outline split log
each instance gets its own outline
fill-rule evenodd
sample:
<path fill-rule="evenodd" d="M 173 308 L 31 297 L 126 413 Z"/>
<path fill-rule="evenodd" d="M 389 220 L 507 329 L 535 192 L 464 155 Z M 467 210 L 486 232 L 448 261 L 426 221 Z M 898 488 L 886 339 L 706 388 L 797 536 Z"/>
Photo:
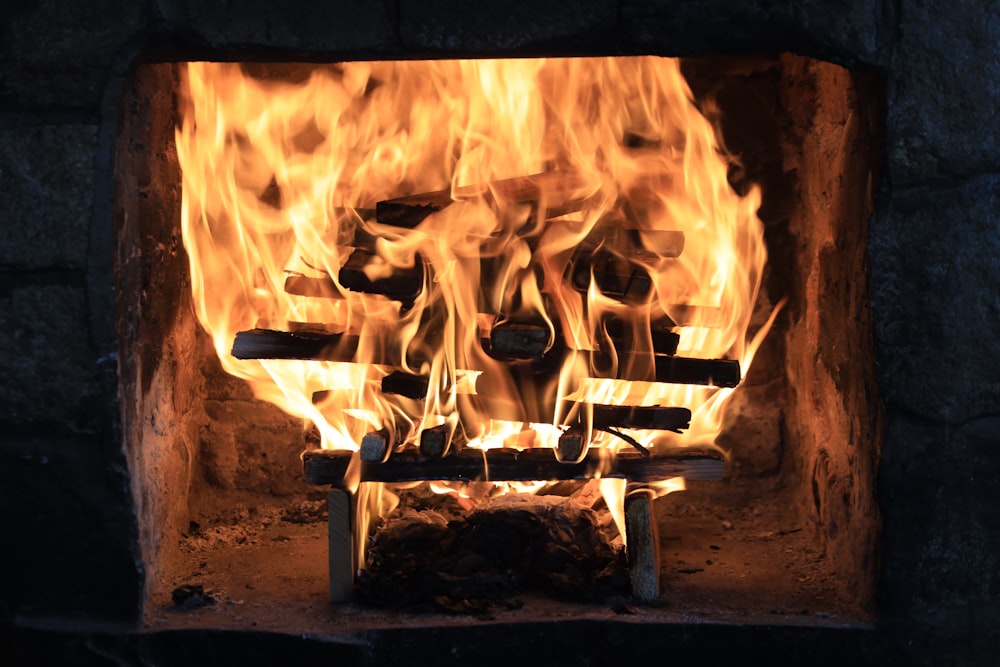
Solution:
<path fill-rule="evenodd" d="M 492 181 L 487 184 L 464 186 L 455 189 L 453 194 L 451 188 L 381 201 L 376 204 L 376 218 L 378 223 L 411 229 L 416 227 L 431 214 L 441 211 L 455 201 L 470 200 L 480 197 L 492 206 L 505 205 L 530 205 L 535 209 L 544 204 L 544 215 L 546 219 L 581 210 L 585 199 L 578 194 L 582 182 L 573 174 L 555 171 L 528 176 Z"/>
<path fill-rule="evenodd" d="M 338 273 L 338 280 L 342 286 L 352 291 L 385 296 L 391 300 L 400 301 L 404 307 L 410 308 L 423 288 L 424 270 L 421 262 L 417 262 L 413 267 L 405 269 L 394 267 L 392 274 L 387 277 L 372 279 L 365 273 L 365 268 L 375 256 L 360 250 L 355 250 Z"/>
<path fill-rule="evenodd" d="M 596 476 L 623 478 L 637 482 L 652 482 L 682 476 L 689 480 L 717 480 L 722 478 L 724 467 L 721 453 L 713 451 L 681 449 L 648 457 L 635 454 L 620 454 L 607 461 L 600 451 L 591 448 L 578 463 L 560 463 L 550 449 L 517 450 L 503 448 L 489 450 L 465 449 L 440 459 L 425 457 L 416 452 L 400 451 L 384 462 L 360 461 L 360 482 L 400 482 L 438 480 L 463 481 L 551 481 L 592 478 Z M 352 451 L 314 450 L 303 454 L 305 475 L 309 484 L 346 487 L 345 476 L 353 457 Z"/>
<path fill-rule="evenodd" d="M 652 495 L 639 491 L 626 497 L 625 502 L 626 555 L 628 559 L 630 583 L 633 597 L 643 601 L 654 601 L 660 597 L 660 550 L 657 520 Z"/>
<path fill-rule="evenodd" d="M 356 569 L 352 527 L 353 523 L 351 495 L 347 490 L 333 489 L 328 494 L 328 551 L 330 600 L 334 602 L 349 602 L 354 596 L 354 580 Z"/>

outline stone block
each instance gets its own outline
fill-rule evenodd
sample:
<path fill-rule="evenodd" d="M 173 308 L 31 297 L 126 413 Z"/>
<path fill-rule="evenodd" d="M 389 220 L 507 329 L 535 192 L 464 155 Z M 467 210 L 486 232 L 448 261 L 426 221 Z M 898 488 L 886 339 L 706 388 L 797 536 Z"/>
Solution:
<path fill-rule="evenodd" d="M 984 438 L 963 428 L 958 429 L 889 411 L 879 482 L 884 522 L 882 547 L 883 561 L 883 600 L 890 618 L 909 618 L 942 637 L 964 635 L 981 637 L 987 632 L 1000 639 L 995 623 L 1000 603 L 1000 432 Z"/>
<path fill-rule="evenodd" d="M 275 2 L 268 0 L 234 3 L 224 0 L 184 0 L 184 5 L 189 29 L 213 48 L 232 49 L 248 46 L 286 51 L 310 51 L 314 54 L 349 55 L 351 51 L 386 51 L 396 47 L 395 13 L 390 2 L 351 2 L 343 0 L 318 4 L 311 0 L 290 0 Z"/>
<path fill-rule="evenodd" d="M 871 221 L 870 248 L 872 275 L 872 313 L 875 332 L 880 393 L 887 404 L 956 425 L 979 415 L 1000 413 L 1000 340 L 996 328 L 1000 313 L 1000 176 L 987 176 L 958 187 L 897 194 Z"/>
<path fill-rule="evenodd" d="M 62 422 L 65 427 L 75 430 L 98 429 L 103 412 L 95 408 L 99 404 L 95 356 L 88 341 L 87 312 L 85 290 L 80 286 L 42 284 L 16 287 L 0 292 L 0 349 L 5 351 L 0 357 L 0 421 L 17 422 Z"/>
<path fill-rule="evenodd" d="M 0 555 L 6 575 L 0 581 L 0 608 L 6 607 L 18 622 L 28 624 L 43 622 L 81 628 L 109 623 L 133 625 L 138 621 L 142 590 L 141 565 L 137 562 L 136 529 L 123 455 L 101 440 L 85 436 L 52 435 L 36 431 L 21 432 L 7 423 L 0 445 L 0 514 Z"/>
<path fill-rule="evenodd" d="M 900 11 L 899 39 L 891 69 L 887 131 L 890 175 L 896 185 L 959 177 L 997 168 L 1000 163 L 1000 125 L 997 121 L 997 110 L 1000 105 L 1000 3 L 965 0 L 954 3 L 941 3 L 928 0 L 906 0 Z"/>
<path fill-rule="evenodd" d="M 61 107 L 97 109 L 107 80 L 108 70 L 121 46 L 144 27 L 146 3 L 126 0 L 95 0 L 87 2 L 75 2 L 64 0 L 38 0 L 30 3 L 18 3 L 5 9 L 4 21 L 0 23 L 0 100 L 20 108 Z"/>
<path fill-rule="evenodd" d="M 87 236 L 92 209 L 95 178 L 95 154 L 97 142 L 97 127 L 92 125 L 16 127 L 0 131 L 0 220 L 0 267 L 17 269 L 84 268 L 88 243 Z"/>
<path fill-rule="evenodd" d="M 622 42 L 629 50 L 670 55 L 697 55 L 711 53 L 774 53 L 786 50 L 847 65 L 882 63 L 887 56 L 888 45 L 885 41 L 891 19 L 890 2 L 866 2 L 859 0 L 813 0 L 779 2 L 757 0 L 622 0 Z"/>
<path fill-rule="evenodd" d="M 566 52 L 597 49 L 614 47 L 617 23 L 617 3 L 612 0 L 587 0 L 583 2 L 569 2 L 565 0 L 540 0 L 530 3 L 501 3 L 483 0 L 456 3 L 449 0 L 434 0 L 419 2 L 409 0 L 400 3 L 399 26 L 404 49 L 437 54 L 496 53 L 511 49 L 537 50 L 538 54 Z"/>

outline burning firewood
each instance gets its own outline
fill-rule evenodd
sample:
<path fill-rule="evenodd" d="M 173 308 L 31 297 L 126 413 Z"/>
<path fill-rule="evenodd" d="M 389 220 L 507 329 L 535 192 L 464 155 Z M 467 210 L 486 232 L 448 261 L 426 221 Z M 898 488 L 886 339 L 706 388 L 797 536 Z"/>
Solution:
<path fill-rule="evenodd" d="M 431 192 L 416 194 L 378 202 L 376 206 L 376 218 L 379 223 L 404 228 L 414 228 L 430 215 L 442 210 L 458 200 L 468 200 L 481 197 L 490 205 L 529 205 L 538 209 L 544 194 L 548 198 L 544 201 L 546 218 L 556 217 L 580 210 L 585 200 L 579 193 L 582 183 L 575 175 L 561 172 L 547 172 L 534 175 L 493 181 L 487 184 L 464 186 L 455 189 L 454 194 L 450 188 Z"/>
<path fill-rule="evenodd" d="M 567 463 L 576 463 L 581 459 L 586 449 L 587 445 L 585 441 L 583 432 L 575 429 L 570 429 L 561 434 L 558 440 L 556 451 L 557 458 L 560 462 Z"/>
<path fill-rule="evenodd" d="M 676 325 L 667 317 L 650 323 L 649 332 L 652 349 L 655 354 L 672 355 L 676 352 L 680 337 L 673 329 Z M 640 331 L 635 331 L 632 323 L 614 316 L 607 316 L 602 321 L 604 331 L 614 344 L 617 350 L 626 350 L 634 347 L 636 335 L 641 335 Z"/>
<path fill-rule="evenodd" d="M 551 345 L 551 332 L 548 326 L 536 324 L 509 321 L 495 325 L 491 330 L 487 350 L 491 357 L 502 360 L 540 360 Z"/>
<path fill-rule="evenodd" d="M 575 414 L 578 425 L 583 423 L 586 408 L 592 409 L 592 423 L 595 428 L 624 428 L 678 431 L 688 427 L 691 419 L 691 410 L 682 407 L 638 406 L 605 405 L 601 404 L 590 405 L 579 403 L 571 405 L 570 414 Z"/>
<path fill-rule="evenodd" d="M 400 301 L 404 307 L 408 308 L 412 306 L 423 286 L 424 272 L 422 264 L 418 262 L 412 267 L 407 269 L 393 268 L 393 274 L 387 277 L 372 279 L 368 277 L 365 269 L 376 256 L 360 250 L 354 250 L 340 271 L 338 277 L 340 284 L 347 289 L 361 293 L 382 295 L 392 300 Z"/>
<path fill-rule="evenodd" d="M 669 453 L 646 457 L 638 454 L 621 453 L 609 461 L 591 448 L 578 464 L 558 462 L 552 449 L 539 448 L 521 451 L 507 448 L 484 450 L 467 448 L 439 459 L 425 457 L 416 452 L 400 451 L 383 461 L 361 461 L 360 482 L 400 482 L 434 480 L 473 481 L 526 481 L 587 479 L 602 471 L 603 477 L 619 477 L 638 482 L 657 481 L 682 476 L 689 480 L 717 480 L 722 478 L 724 464 L 720 452 L 689 449 L 678 449 Z M 353 455 L 350 451 L 315 450 L 303 453 L 303 462 L 308 483 L 316 485 L 330 485 L 336 488 L 345 487 L 345 476 Z"/>
<path fill-rule="evenodd" d="M 236 333 L 231 354 L 238 359 L 311 359 L 333 361 L 351 361 L 356 353 L 360 338 L 354 334 L 307 331 L 288 332 L 265 329 L 254 329 Z"/>
<path fill-rule="evenodd" d="M 627 555 L 629 566 L 629 577 L 633 597 L 643 601 L 652 601 L 658 599 L 660 594 L 660 549 L 657 523 L 653 499 L 649 493 L 637 492 L 625 497 L 625 516 L 627 543 Z"/>
<path fill-rule="evenodd" d="M 423 429 L 420 436 L 419 449 L 421 456 L 433 459 L 439 459 L 446 455 L 450 448 L 454 449 L 458 442 L 453 442 L 453 438 L 452 427 L 447 424 L 442 424 L 437 426 Z"/>
<path fill-rule="evenodd" d="M 429 385 L 429 378 L 400 371 L 394 371 L 381 379 L 381 389 L 384 394 L 393 394 L 416 400 L 421 400 L 426 397 Z"/>

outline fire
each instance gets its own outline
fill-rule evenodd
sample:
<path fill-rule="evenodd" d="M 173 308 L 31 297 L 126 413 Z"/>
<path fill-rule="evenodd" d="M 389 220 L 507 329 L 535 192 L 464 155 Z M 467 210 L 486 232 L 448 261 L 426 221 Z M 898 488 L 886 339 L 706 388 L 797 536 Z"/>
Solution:
<path fill-rule="evenodd" d="M 445 424 L 471 447 L 555 447 L 568 406 L 581 403 L 682 406 L 692 410 L 691 427 L 682 433 L 628 431 L 646 446 L 711 445 L 721 427 L 723 406 L 734 389 L 653 382 L 651 326 L 667 320 L 681 325 L 677 355 L 739 361 L 745 374 L 762 334 L 748 343 L 747 334 L 766 258 L 757 191 L 739 197 L 726 182 L 727 166 L 710 123 L 697 111 L 676 60 L 653 57 L 612 58 L 362 62 L 317 67 L 301 82 L 253 78 L 236 63 L 189 63 L 183 75 L 181 117 L 176 139 L 183 176 L 182 226 L 197 316 L 210 335 L 224 369 L 250 383 L 256 395 L 319 427 L 325 448 L 355 450 L 366 433 L 386 427 L 398 442 L 416 443 L 423 429 Z M 340 361 L 235 359 L 230 353 L 237 333 L 258 327 L 290 332 L 303 324 L 357 337 L 357 349 Z M 545 358 L 558 364 L 551 374 L 526 382 L 509 364 L 484 350 L 483 339 L 495 326 L 523 322 L 542 332 Z M 372 214 L 381 201 L 444 190 L 448 204 L 413 225 L 382 224 Z M 413 277 L 412 294 L 397 299 L 347 288 L 342 270 L 362 237 L 368 239 L 359 279 L 374 281 L 401 274 Z M 427 377 L 427 392 L 420 400 L 381 392 L 381 380 L 395 369 Z M 320 297 L 286 292 L 288 278 L 325 280 L 333 286 Z M 632 272 L 624 288 L 608 288 L 604 274 L 624 265 Z M 629 444 L 597 430 L 593 442 L 613 452 Z M 679 254 L 663 246 L 668 237 L 684 247 Z"/>

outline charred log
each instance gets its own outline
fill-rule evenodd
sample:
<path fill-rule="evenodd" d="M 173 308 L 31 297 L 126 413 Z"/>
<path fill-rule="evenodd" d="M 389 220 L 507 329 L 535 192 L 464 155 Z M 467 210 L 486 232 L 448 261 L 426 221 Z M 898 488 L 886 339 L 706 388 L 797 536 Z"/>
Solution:
<path fill-rule="evenodd" d="M 423 286 L 424 272 L 422 264 L 418 261 L 414 267 L 406 269 L 393 268 L 393 274 L 387 277 L 373 279 L 369 278 L 365 270 L 375 256 L 360 250 L 355 250 L 338 274 L 339 284 L 352 291 L 385 296 L 391 300 L 400 301 L 404 307 L 412 307 Z"/>
<path fill-rule="evenodd" d="M 416 400 L 421 400 L 426 397 L 429 385 L 429 377 L 407 373 L 403 371 L 394 371 L 381 379 L 381 389 L 383 393 L 397 395 Z"/>
<path fill-rule="evenodd" d="M 265 329 L 254 329 L 237 333 L 231 354 L 238 359 L 309 359 L 331 361 L 352 361 L 357 351 L 359 336 L 347 334 L 302 331 L 288 332 Z"/>
<path fill-rule="evenodd" d="M 433 459 L 441 459 L 448 451 L 453 437 L 452 428 L 447 424 L 440 424 L 442 425 L 423 429 L 420 436 L 419 449 L 421 456 Z"/>
<path fill-rule="evenodd" d="M 577 404 L 577 423 L 583 425 L 585 412 L 588 408 L 592 410 L 592 424 L 594 428 L 620 428 L 665 430 L 677 432 L 690 426 L 691 411 L 683 407 L 639 406 L 622 406 L 597 404 L 593 405 Z"/>
<path fill-rule="evenodd" d="M 441 459 L 426 458 L 415 452 L 398 452 L 384 462 L 360 462 L 360 482 L 393 482 L 440 480 L 465 481 L 528 481 L 590 479 L 600 472 L 602 476 L 623 478 L 638 482 L 656 481 L 682 476 L 690 480 L 716 480 L 722 478 L 723 462 L 720 453 L 682 449 L 669 454 L 646 457 L 635 454 L 620 454 L 609 463 L 593 448 L 578 463 L 560 463 L 550 449 L 517 450 L 509 449 L 478 450 L 466 449 Z M 303 458 L 307 483 L 345 488 L 345 474 L 352 459 L 352 452 L 320 450 L 305 453 Z"/>
<path fill-rule="evenodd" d="M 494 326 L 491 330 L 487 351 L 491 357 L 501 360 L 540 360 L 551 345 L 551 332 L 548 326 L 536 324 L 512 322 L 508 321 Z"/>
<path fill-rule="evenodd" d="M 505 205 L 530 205 L 536 211 L 544 205 L 543 215 L 546 219 L 563 215 L 580 210 L 585 199 L 576 193 L 581 184 L 576 175 L 560 172 L 548 172 L 530 176 L 499 180 L 484 184 L 456 188 L 453 194 L 451 188 L 381 201 L 376 204 L 376 218 L 379 223 L 404 228 L 414 228 L 430 215 L 438 212 L 451 205 L 455 201 L 466 200 L 482 197 L 490 206 Z"/>
<path fill-rule="evenodd" d="M 565 463 L 576 463 L 581 459 L 587 447 L 583 432 L 578 430 L 571 429 L 566 431 L 559 437 L 556 449 L 556 456 L 559 461 Z"/>

